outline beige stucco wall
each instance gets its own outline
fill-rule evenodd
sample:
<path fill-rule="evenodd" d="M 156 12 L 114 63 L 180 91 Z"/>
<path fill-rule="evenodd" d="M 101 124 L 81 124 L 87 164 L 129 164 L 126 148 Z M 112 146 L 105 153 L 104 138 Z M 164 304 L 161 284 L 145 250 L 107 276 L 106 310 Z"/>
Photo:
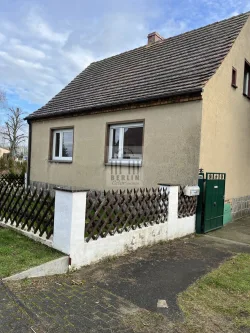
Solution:
<path fill-rule="evenodd" d="M 230 199 L 250 194 L 250 100 L 243 96 L 243 87 L 244 67 L 245 57 L 250 62 L 250 20 L 249 20 L 236 40 L 231 50 L 213 77 L 208 82 L 205 86 L 203 94 L 202 128 L 200 166 L 210 172 L 226 172 L 227 176 L 226 187 L 226 198 Z M 238 88 L 234 89 L 231 85 L 232 66 L 237 69 L 237 82 Z"/>
<path fill-rule="evenodd" d="M 155 186 L 159 183 L 196 184 L 198 176 L 199 155 L 202 101 L 193 101 L 184 103 L 164 105 L 138 109 L 99 114 L 42 121 L 32 123 L 31 180 L 61 185 L 83 186 L 88 188 L 103 189 L 111 187 L 110 176 L 112 167 L 104 165 L 104 152 L 106 123 L 126 120 L 145 119 L 143 158 L 143 165 L 140 171 L 143 180 L 136 186 L 150 187 Z M 72 164 L 49 163 L 48 157 L 50 134 L 50 128 L 61 126 L 74 126 L 74 155 Z M 122 172 L 125 173 L 126 167 L 122 167 Z M 130 187 L 125 182 L 124 187 Z"/>
<path fill-rule="evenodd" d="M 0 157 L 4 156 L 2 155 L 4 154 L 8 154 L 9 152 L 10 151 L 4 148 L 1 148 L 0 146 Z"/>

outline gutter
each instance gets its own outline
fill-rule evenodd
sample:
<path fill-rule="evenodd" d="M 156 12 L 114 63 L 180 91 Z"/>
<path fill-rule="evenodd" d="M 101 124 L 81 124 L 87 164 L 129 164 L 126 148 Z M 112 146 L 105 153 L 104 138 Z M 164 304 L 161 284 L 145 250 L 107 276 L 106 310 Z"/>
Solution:
<path fill-rule="evenodd" d="M 28 148 L 28 160 L 27 177 L 27 186 L 31 185 L 30 184 L 30 178 L 31 162 L 31 150 L 32 134 L 32 125 L 31 121 L 27 120 L 29 127 L 29 131 Z"/>
<path fill-rule="evenodd" d="M 34 120 L 48 118 L 60 117 L 66 115 L 72 115 L 79 114 L 83 113 L 90 114 L 93 112 L 98 112 L 96 111 L 101 110 L 110 107 L 114 107 L 136 103 L 148 102 L 157 100 L 170 97 L 174 97 L 181 96 L 189 94 L 202 93 L 203 89 L 204 88 L 198 88 L 194 89 L 180 92 L 166 94 L 162 94 L 157 96 L 152 97 L 135 99 L 130 101 L 121 103 L 122 102 L 113 103 L 109 103 L 104 105 L 83 109 L 85 108 L 78 108 L 70 110 L 58 112 L 50 112 L 38 115 L 33 115 L 35 116 L 29 115 L 29 116 L 24 119 L 28 121 L 30 120 Z"/>

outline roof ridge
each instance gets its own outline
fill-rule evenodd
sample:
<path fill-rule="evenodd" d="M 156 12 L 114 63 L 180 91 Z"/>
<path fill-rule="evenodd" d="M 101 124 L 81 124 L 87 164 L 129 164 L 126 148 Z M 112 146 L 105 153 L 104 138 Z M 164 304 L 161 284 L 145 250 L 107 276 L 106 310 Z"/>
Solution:
<path fill-rule="evenodd" d="M 93 61 L 86 69 L 92 65 L 93 64 L 99 63 L 106 60 L 121 56 L 121 55 L 126 54 L 130 52 L 133 52 L 139 49 L 146 48 L 155 47 L 153 46 L 158 45 L 166 42 L 172 39 L 178 38 L 187 34 L 198 31 L 211 26 L 231 20 L 242 17 L 246 16 L 250 16 L 250 11 L 249 11 L 242 13 L 222 20 L 211 23 L 195 29 L 189 30 L 180 34 L 168 37 L 169 38 L 163 38 L 165 39 L 156 42 L 149 45 L 144 45 L 125 51 L 118 53 L 109 57 L 104 58 L 96 61 Z"/>
<path fill-rule="evenodd" d="M 231 17 L 226 18 L 222 20 L 213 22 L 203 26 L 190 30 L 187 31 L 177 35 L 168 37 L 169 38 L 165 38 L 164 41 L 178 37 L 182 36 L 186 34 L 200 30 L 214 25 L 221 23 L 238 18 L 250 15 L 250 11 L 248 11 Z"/>

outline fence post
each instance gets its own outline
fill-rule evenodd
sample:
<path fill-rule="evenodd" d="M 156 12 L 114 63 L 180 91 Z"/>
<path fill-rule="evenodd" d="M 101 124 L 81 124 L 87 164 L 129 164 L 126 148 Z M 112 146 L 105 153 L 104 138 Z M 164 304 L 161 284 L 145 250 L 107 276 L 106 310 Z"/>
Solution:
<path fill-rule="evenodd" d="M 179 186 L 169 186 L 169 198 L 168 217 L 168 239 L 170 240 L 178 237 L 179 236 L 179 232 L 178 227 L 179 229 L 178 220 L 178 194 Z"/>
<path fill-rule="evenodd" d="M 179 232 L 178 227 L 179 229 L 178 220 L 178 196 L 179 186 L 175 185 L 159 184 L 160 188 L 167 189 L 168 193 L 168 222 L 167 220 L 168 226 L 168 239 L 170 240 L 178 237 Z"/>
<path fill-rule="evenodd" d="M 27 179 L 27 173 L 25 173 L 24 176 L 24 184 L 26 190 L 28 186 Z"/>
<path fill-rule="evenodd" d="M 85 224 L 86 200 L 87 190 L 81 189 L 76 189 L 64 187 L 55 187 L 55 205 L 54 226 L 53 243 L 53 247 L 58 250 L 69 255 L 70 259 L 70 264 L 74 265 L 75 261 L 77 261 L 77 257 L 83 254 L 84 248 Z"/>

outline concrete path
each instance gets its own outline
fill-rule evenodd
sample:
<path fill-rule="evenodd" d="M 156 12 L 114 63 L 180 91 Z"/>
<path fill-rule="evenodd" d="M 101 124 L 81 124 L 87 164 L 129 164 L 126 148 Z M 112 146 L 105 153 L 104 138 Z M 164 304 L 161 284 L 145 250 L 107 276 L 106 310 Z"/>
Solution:
<path fill-rule="evenodd" d="M 248 244 L 250 247 L 250 219 L 249 217 L 245 217 L 243 218 L 235 221 L 235 222 L 227 224 L 222 228 L 206 235 L 208 235 L 214 237 L 218 237 L 218 238 L 227 240 L 243 244 Z"/>
<path fill-rule="evenodd" d="M 250 252 L 249 240 L 245 238 L 239 238 L 239 233 L 248 234 L 244 230 L 249 229 L 250 219 L 244 219 L 208 235 L 158 245 L 142 249 L 120 258 L 112 258 L 94 266 L 86 267 L 77 272 L 62 276 L 36 279 L 19 282 L 10 282 L 0 285 L 0 333 L 18 332 L 53 333 L 67 333 L 113 332 L 120 333 L 139 332 L 143 333 L 162 332 L 184 332 L 172 328 L 172 322 L 182 320 L 182 315 L 176 301 L 178 293 L 184 291 L 191 283 L 217 266 L 235 253 Z M 165 300 L 168 305 L 164 308 L 157 308 L 158 300 Z M 238 238 L 232 239 L 235 232 Z M 231 242 L 223 240 L 226 236 Z"/>

